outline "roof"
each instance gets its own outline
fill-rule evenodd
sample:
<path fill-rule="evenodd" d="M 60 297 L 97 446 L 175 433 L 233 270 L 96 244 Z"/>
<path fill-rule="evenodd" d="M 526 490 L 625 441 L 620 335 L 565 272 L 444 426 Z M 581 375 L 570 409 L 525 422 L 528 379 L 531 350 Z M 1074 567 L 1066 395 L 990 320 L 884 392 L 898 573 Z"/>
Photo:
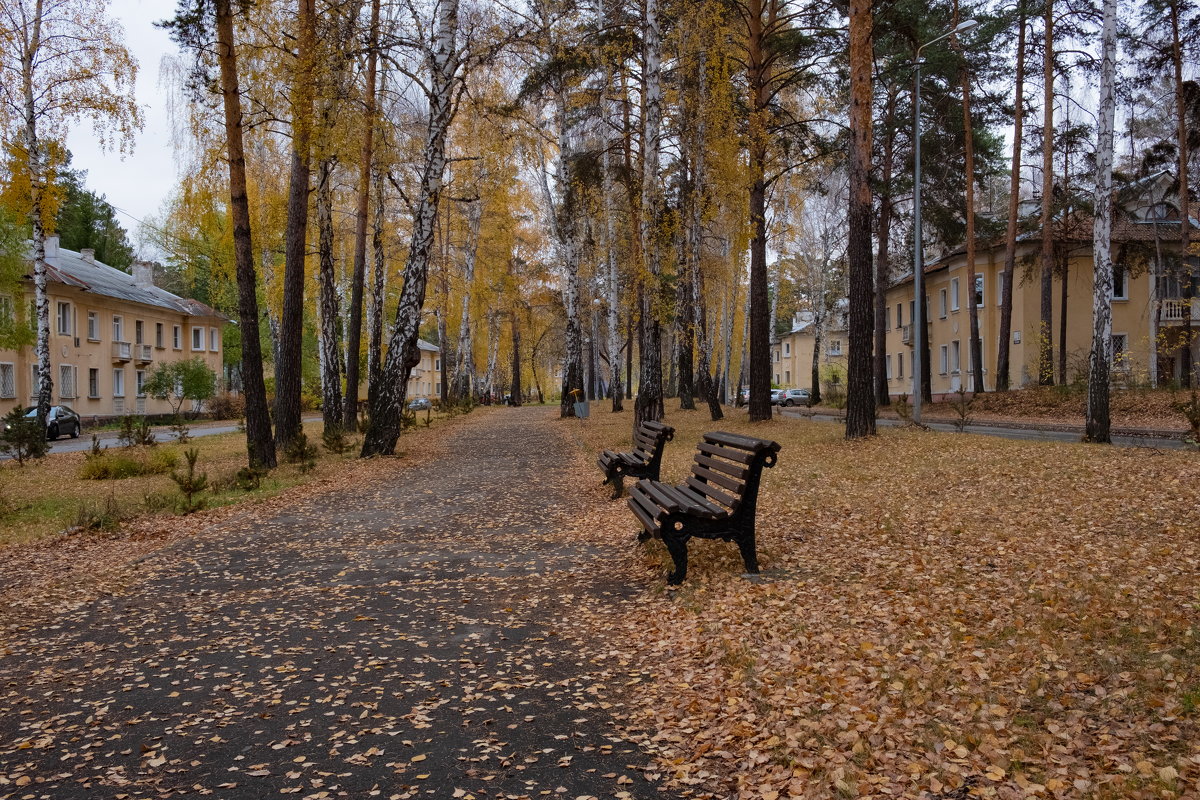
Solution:
<path fill-rule="evenodd" d="M 440 348 L 422 339 L 418 338 L 417 344 L 420 350 L 440 353 Z"/>
<path fill-rule="evenodd" d="M 207 305 L 196 300 L 181 297 L 157 286 L 141 284 L 130 274 L 98 261 L 85 259 L 81 253 L 56 246 L 57 237 L 48 237 L 46 251 L 47 272 L 50 281 L 97 295 L 165 309 L 191 316 L 215 317 L 227 320 L 224 315 Z"/>

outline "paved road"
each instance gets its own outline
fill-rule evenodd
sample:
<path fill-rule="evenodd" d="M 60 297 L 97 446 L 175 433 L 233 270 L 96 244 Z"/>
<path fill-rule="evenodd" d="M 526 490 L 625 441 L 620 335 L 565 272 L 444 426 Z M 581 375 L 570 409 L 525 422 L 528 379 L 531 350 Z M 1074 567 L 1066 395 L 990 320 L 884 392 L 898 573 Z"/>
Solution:
<path fill-rule="evenodd" d="M 0 797 L 67 799 L 178 797 L 254 798 L 565 797 L 658 797 L 638 768 L 646 759 L 617 733 L 611 716 L 620 705 L 609 692 L 631 676 L 595 665 L 558 622 L 583 596 L 616 607 L 635 591 L 605 567 L 612 553 L 566 539 L 555 523 L 579 512 L 578 488 L 546 464 L 572 457 L 544 409 L 530 408 L 463 422 L 449 445 L 454 456 L 405 470 L 383 463 L 379 476 L 351 491 L 329 492 L 267 519 L 248 519 L 160 553 L 128 593 L 103 599 L 23 632 L 0 649 Z"/>
<path fill-rule="evenodd" d="M 966 433 L 1029 441 L 1069 442 L 1076 443 L 1081 442 L 1081 433 L 1072 431 L 1037 429 L 981 424 L 971 424 L 966 427 Z M 1146 447 L 1164 449 L 1183 449 L 1186 445 L 1182 440 L 1145 436 L 1133 436 L 1113 435 L 1113 444 L 1118 446 L 1135 447 Z M 844 418 L 830 414 L 819 414 L 809 415 L 798 410 L 784 409 L 779 411 L 785 418 L 841 422 Z M 945 432 L 955 432 L 956 428 L 952 423 L 934 422 L 925 422 L 926 426 L 933 430 Z M 899 427 L 904 424 L 897 419 L 879 418 L 876 425 L 884 427 Z"/>

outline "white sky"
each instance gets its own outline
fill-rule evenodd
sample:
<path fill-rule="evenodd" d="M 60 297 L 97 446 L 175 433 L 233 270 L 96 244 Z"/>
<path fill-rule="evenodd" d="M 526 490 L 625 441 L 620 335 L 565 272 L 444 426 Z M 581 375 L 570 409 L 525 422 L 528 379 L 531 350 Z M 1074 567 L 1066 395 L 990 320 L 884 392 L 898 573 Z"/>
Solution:
<path fill-rule="evenodd" d="M 104 197 L 118 210 L 118 220 L 129 232 L 131 242 L 136 242 L 138 221 L 157 213 L 176 182 L 177 173 L 172 151 L 170 122 L 167 113 L 166 90 L 159 87 L 159 66 L 163 55 L 179 52 L 165 30 L 154 28 L 154 22 L 171 16 L 175 8 L 175 0 L 110 0 L 109 16 L 121 22 L 125 29 L 125 44 L 140 64 L 135 90 L 137 102 L 142 108 L 144 127 L 136 137 L 133 153 L 123 159 L 114 152 L 102 152 L 96 144 L 89 123 L 83 123 L 68 136 L 67 143 L 73 157 L 73 168 L 88 171 L 86 186 Z"/>

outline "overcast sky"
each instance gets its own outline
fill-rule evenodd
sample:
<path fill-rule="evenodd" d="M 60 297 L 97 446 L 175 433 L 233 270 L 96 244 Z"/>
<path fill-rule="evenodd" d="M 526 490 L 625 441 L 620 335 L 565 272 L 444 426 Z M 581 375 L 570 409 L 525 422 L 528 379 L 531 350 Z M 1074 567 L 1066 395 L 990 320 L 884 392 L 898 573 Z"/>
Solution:
<path fill-rule="evenodd" d="M 109 15 L 124 24 L 126 45 L 140 64 L 135 95 L 144 115 L 144 127 L 137 136 L 133 153 L 123 159 L 114 152 L 103 153 L 96 144 L 89 124 L 84 123 L 68 136 L 68 146 L 73 156 L 74 169 L 87 170 L 87 187 L 104 196 L 118 211 L 118 219 L 129 232 L 131 241 L 136 241 L 138 221 L 158 213 L 176 181 L 177 176 L 170 137 L 170 124 L 167 113 L 166 89 L 159 85 L 160 61 L 165 54 L 175 54 L 177 50 L 165 31 L 155 28 L 153 23 L 169 16 L 175 8 L 174 0 L 111 0 Z"/>

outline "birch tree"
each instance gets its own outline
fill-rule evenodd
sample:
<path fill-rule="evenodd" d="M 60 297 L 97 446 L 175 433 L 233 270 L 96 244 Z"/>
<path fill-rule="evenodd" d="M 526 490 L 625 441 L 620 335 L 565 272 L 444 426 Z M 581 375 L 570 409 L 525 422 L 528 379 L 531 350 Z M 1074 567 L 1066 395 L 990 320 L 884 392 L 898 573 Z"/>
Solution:
<path fill-rule="evenodd" d="M 1109 396 L 1113 354 L 1112 347 L 1113 268 L 1111 251 L 1113 190 L 1112 186 L 1115 110 L 1117 0 L 1104 0 L 1101 42 L 1101 72 L 1098 109 L 1099 125 L 1096 153 L 1096 177 L 1094 207 L 1093 246 L 1094 269 L 1093 282 L 1093 335 L 1090 355 L 1086 427 L 1086 439 L 1094 442 L 1111 443 Z"/>
<path fill-rule="evenodd" d="M 0 5 L 0 136 L 14 157 L 14 170 L 22 174 L 25 190 L 24 209 L 31 227 L 37 358 L 37 417 L 43 426 L 52 402 L 53 384 L 50 361 L 50 317 L 45 240 L 52 231 L 56 204 L 49 183 L 55 167 L 60 165 L 65 152 L 61 145 L 73 122 L 90 120 L 100 146 L 126 152 L 142 122 L 133 94 L 138 65 L 123 43 L 123 27 L 107 16 L 107 0 L 4 0 Z"/>
<path fill-rule="evenodd" d="M 662 256 L 658 237 L 662 208 L 661 179 L 659 174 L 662 118 L 662 36 L 658 0 L 644 0 L 642 35 L 643 45 L 643 99 L 641 216 L 639 230 L 646 287 L 641 311 L 644 327 L 640 357 L 641 373 L 634 413 L 634 426 L 645 420 L 661 420 L 664 412 L 660 325 Z"/>

